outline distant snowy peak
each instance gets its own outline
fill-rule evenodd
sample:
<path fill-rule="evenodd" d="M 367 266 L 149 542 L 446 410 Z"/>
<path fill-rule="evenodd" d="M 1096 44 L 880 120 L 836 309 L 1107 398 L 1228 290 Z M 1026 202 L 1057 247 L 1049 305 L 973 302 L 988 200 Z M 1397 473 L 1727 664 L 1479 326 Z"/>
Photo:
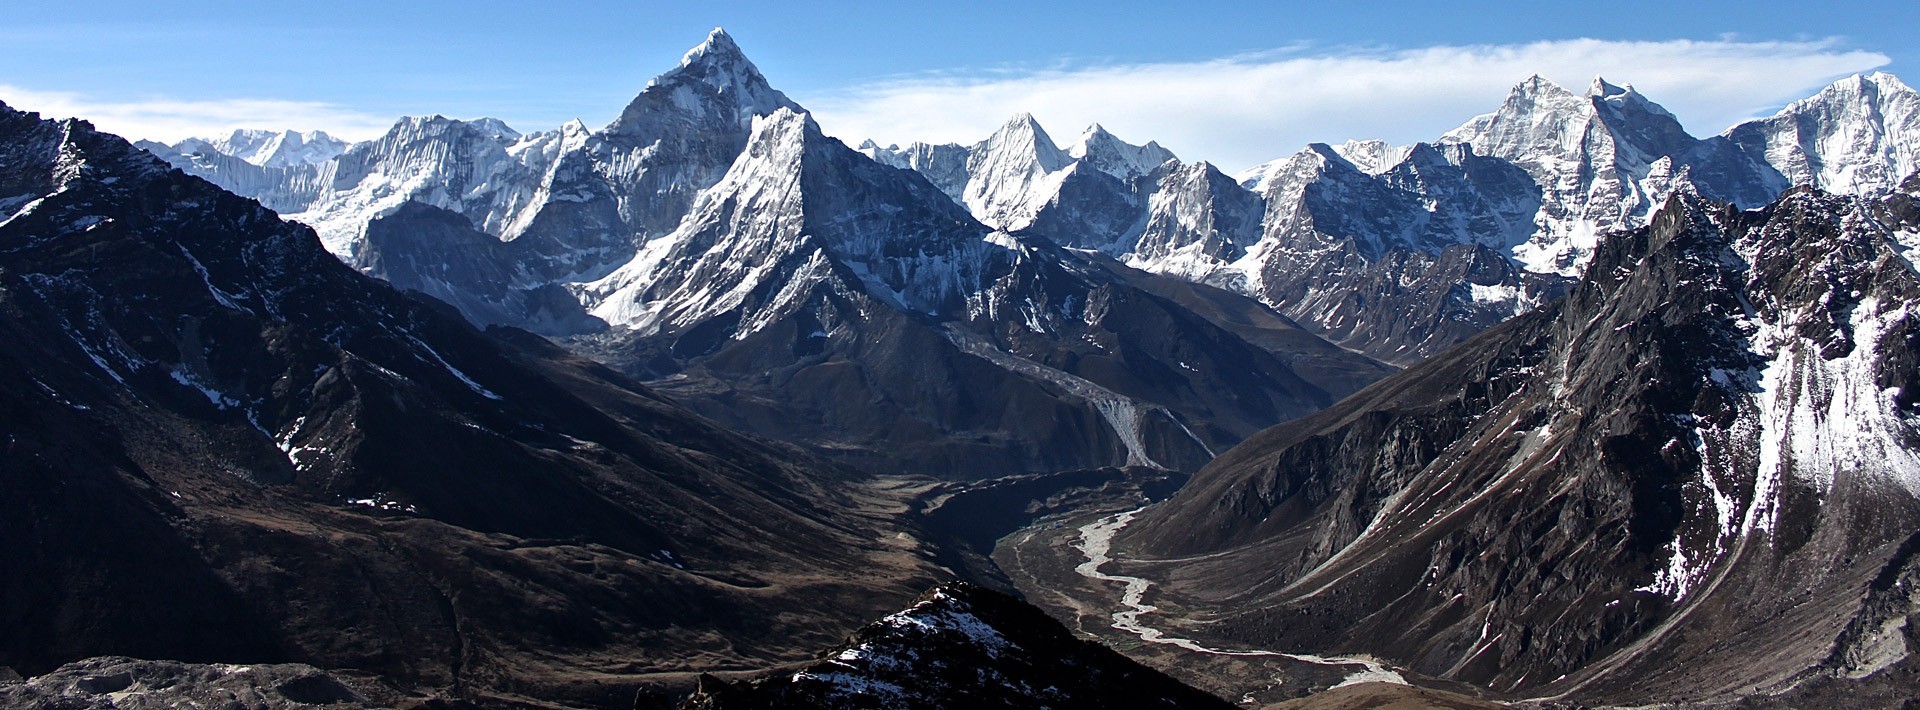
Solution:
<path fill-rule="evenodd" d="M 1149 200 L 1147 221 L 1133 254 L 1126 258 L 1129 264 L 1147 271 L 1203 282 L 1223 265 L 1239 259 L 1260 236 L 1264 204 L 1258 195 L 1243 188 L 1206 161 L 1180 165 L 1165 176 Z"/>
<path fill-rule="evenodd" d="M 500 119 L 485 117 L 470 120 L 456 119 L 437 114 L 418 116 L 404 116 L 397 120 L 383 139 L 414 137 L 448 131 L 457 131 L 461 133 L 484 138 L 508 146 L 523 136 Z"/>
<path fill-rule="evenodd" d="M 181 147 L 194 143 L 203 144 L 219 152 L 258 166 L 279 168 L 299 165 L 323 163 L 345 151 L 349 144 L 318 130 L 308 132 L 237 129 L 226 137 L 207 139 L 189 139 L 174 147 L 181 152 L 189 152 Z"/>
<path fill-rule="evenodd" d="M 1536 74 L 1514 87 L 1498 111 L 1475 118 L 1441 138 L 1441 145 L 1468 145 L 1474 154 L 1504 160 L 1529 174 L 1539 189 L 1540 211 L 1534 220 L 1537 231 L 1530 241 L 1514 249 L 1511 255 L 1531 271 L 1575 276 L 1586 263 L 1602 234 L 1641 226 L 1674 183 L 1677 160 L 1698 144 L 1669 112 L 1631 89 L 1596 78 L 1586 95 L 1578 95 Z"/>
<path fill-rule="evenodd" d="M 966 165 L 968 180 L 963 193 L 963 202 L 976 218 L 997 229 L 1018 230 L 1030 225 L 1040 209 L 1058 190 L 1063 171 L 1075 161 L 1059 148 L 1030 114 L 1021 113 L 1011 119 L 985 141 L 970 150 Z"/>
<path fill-rule="evenodd" d="M 885 165 L 919 172 L 945 193 L 957 204 L 964 204 L 966 187 L 969 180 L 968 161 L 971 149 L 957 144 L 932 144 L 916 142 L 904 149 L 895 145 L 882 148 L 869 139 L 858 151 Z"/>
<path fill-rule="evenodd" d="M 1877 72 L 1840 79 L 1812 97 L 1794 102 L 1772 117 L 1743 123 L 1726 132 L 1724 136 L 1779 172 L 1791 185 L 1811 185 L 1830 192 L 1866 195 L 1889 191 L 1920 167 L 1920 95 L 1893 75 Z"/>
<path fill-rule="evenodd" d="M 1471 144 L 1477 153 L 1512 160 L 1539 160 L 1566 155 L 1580 150 L 1595 116 L 1593 97 L 1579 96 L 1539 75 L 1534 75 L 1514 86 L 1496 112 L 1476 117 L 1441 137 L 1441 142 Z"/>
<path fill-rule="evenodd" d="M 1088 127 L 1078 142 L 1066 150 L 1069 157 L 1124 181 L 1133 180 L 1147 175 L 1176 157 L 1173 153 L 1154 142 L 1136 146 L 1120 140 L 1096 122 Z"/>
<path fill-rule="evenodd" d="M 501 119 L 487 117 L 464 121 L 469 125 L 501 141 L 510 143 L 522 138 L 522 134 L 512 128 Z"/>
<path fill-rule="evenodd" d="M 467 216 L 477 227 L 494 234 L 504 233 L 508 225 L 526 221 L 521 213 L 534 205 L 539 186 L 534 179 L 556 157 L 553 151 L 528 148 L 558 138 L 559 131 L 522 135 L 497 119 L 487 118 L 465 121 L 438 115 L 402 117 L 380 138 L 356 144 L 332 160 L 322 188 L 308 205 L 288 217 L 313 226 L 329 251 L 356 266 L 369 220 L 391 214 L 408 202 L 419 202 Z"/>
<path fill-rule="evenodd" d="M 1053 172 L 1063 168 L 1072 161 L 1072 156 L 1061 150 L 1031 114 L 1019 113 L 1012 117 L 985 141 L 974 148 L 973 153 L 982 160 L 1009 163 L 1030 164 L 1045 172 Z"/>
<path fill-rule="evenodd" d="M 1631 85 L 1617 86 L 1597 76 L 1584 96 L 1577 95 L 1537 74 L 1514 86 L 1498 111 L 1475 118 L 1441 137 L 1440 143 L 1473 144 L 1475 152 L 1518 162 L 1562 158 L 1582 149 L 1592 130 L 1595 138 L 1631 148 L 1618 154 L 1620 158 L 1646 163 L 1658 157 L 1686 149 L 1694 142 L 1669 111 L 1639 94 Z"/>
<path fill-rule="evenodd" d="M 972 220 L 925 179 L 868 161 L 840 142 L 824 136 L 809 115 L 784 108 L 754 120 L 745 149 L 716 184 L 701 195 L 677 230 L 646 245 L 633 260 L 603 279 L 573 289 L 597 318 L 643 333 L 677 332 L 729 312 L 737 314 L 739 338 L 789 314 L 817 288 L 859 289 L 903 311 L 930 312 L 982 287 L 983 251 L 1001 251 L 981 239 L 989 230 Z"/>
<path fill-rule="evenodd" d="M 1350 140 L 1333 147 L 1334 151 L 1361 170 L 1369 174 L 1377 175 L 1385 172 L 1405 159 L 1413 149 L 1408 146 L 1395 146 L 1384 141 L 1376 140 Z"/>

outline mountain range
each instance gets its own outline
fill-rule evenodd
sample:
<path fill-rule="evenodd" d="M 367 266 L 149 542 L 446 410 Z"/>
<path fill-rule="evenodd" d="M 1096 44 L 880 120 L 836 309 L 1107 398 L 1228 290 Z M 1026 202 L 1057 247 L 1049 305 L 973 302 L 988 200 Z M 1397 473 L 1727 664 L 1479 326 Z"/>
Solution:
<path fill-rule="evenodd" d="M 1092 126 L 1064 149 L 1024 113 L 976 144 L 849 145 L 778 89 L 717 29 L 598 130 L 577 122 L 526 135 L 495 119 L 402 118 L 381 138 L 349 145 L 318 132 L 237 131 L 224 138 L 141 144 L 0 105 L 0 409 L 8 424 L 0 501 L 5 628 L 0 665 L 42 677 L 0 691 L 22 702 L 243 696 L 263 702 L 700 707 L 1217 704 L 1189 674 L 1241 662 L 1262 696 L 1435 697 L 1577 705 L 1737 702 L 1798 707 L 1897 703 L 1916 689 L 1912 616 L 1920 613 L 1920 332 L 1907 306 L 1920 297 L 1920 94 L 1885 73 L 1846 78 L 1772 115 L 1701 140 L 1635 88 L 1598 79 L 1581 95 L 1532 76 L 1499 106 L 1426 144 L 1323 143 L 1234 175 Z M 1019 600 L 968 584 L 1033 584 L 993 568 L 1014 557 L 1075 583 L 1010 590 L 1156 668 L 1082 640 Z M 1263 672 L 1254 658 L 1319 665 L 1309 677 Z M 1215 666 L 1168 663 L 1147 648 L 1206 656 Z M 1426 685 L 1417 692 L 1357 688 L 1367 678 Z"/>
<path fill-rule="evenodd" d="M 1581 95 L 1536 76 L 1517 84 L 1501 106 L 1428 143 L 1396 147 L 1377 140 L 1318 145 L 1229 177 L 1205 162 L 1184 163 L 1158 144 L 1130 145 L 1095 124 L 1063 150 L 1030 115 L 1019 115 L 977 145 L 861 146 L 860 151 L 881 164 L 915 170 L 987 228 L 1045 237 L 1061 247 L 1097 251 L 1139 270 L 1223 288 L 1254 298 L 1327 340 L 1388 363 L 1413 363 L 1550 298 L 1582 269 L 1601 233 L 1643 225 L 1666 196 L 1683 184 L 1714 200 L 1756 208 L 1795 184 L 1862 196 L 1886 191 L 1920 165 L 1920 95 L 1889 74 L 1848 77 L 1768 118 L 1748 121 L 1707 139 L 1690 137 L 1670 113 L 1632 88 L 1598 79 Z M 357 266 L 454 303 L 478 322 L 519 325 L 552 335 L 599 331 L 605 322 L 571 309 L 560 290 L 588 302 L 580 285 L 602 279 L 679 225 L 697 193 L 714 186 L 743 147 L 754 117 L 800 107 L 772 87 L 730 39 L 718 31 L 600 132 L 577 124 L 523 137 L 496 120 L 405 119 L 383 138 L 356 146 L 331 162 L 267 169 L 159 150 L 175 164 L 317 227 L 331 250 Z M 441 237 L 432 245 L 366 245 L 371 224 L 417 202 L 450 210 L 491 238 L 476 246 Z M 654 139 L 665 140 L 645 161 L 632 157 Z"/>
<path fill-rule="evenodd" d="M 1586 264 L 1600 234 L 1643 225 L 1666 196 L 1684 184 L 1711 198 L 1747 207 L 1763 205 L 1794 184 L 1846 194 L 1882 194 L 1920 166 L 1920 95 L 1889 74 L 1848 77 L 1767 119 L 1746 122 L 1708 140 L 1695 139 L 1665 110 L 1633 89 L 1598 80 L 1581 96 L 1536 76 L 1518 84 L 1497 111 L 1474 118 L 1433 142 L 1394 147 L 1378 140 L 1316 145 L 1228 178 L 1204 162 L 1183 164 L 1155 143 L 1131 147 L 1094 125 L 1072 148 L 1062 152 L 1030 116 L 1019 115 L 978 145 L 864 146 L 876 160 L 922 171 L 988 224 L 1041 233 L 1064 245 L 1100 250 L 1136 268 L 1227 288 L 1260 300 L 1331 341 L 1392 363 L 1412 363 L 1547 300 Z"/>
<path fill-rule="evenodd" d="M 172 154 L 172 163 L 314 226 L 328 249 L 369 275 L 446 300 L 476 323 L 512 325 L 555 336 L 730 426 L 791 441 L 869 470 L 974 477 L 1128 464 L 1193 468 L 1257 429 L 1324 407 L 1392 368 L 1324 341 L 1250 298 L 1202 285 L 1175 283 L 1054 241 L 1016 236 L 977 219 L 921 173 L 882 166 L 827 136 L 797 105 L 772 87 L 726 33 L 717 30 L 673 69 L 654 79 L 611 125 L 597 132 L 575 125 L 523 137 L 493 120 L 403 119 L 383 138 L 352 146 L 333 161 L 278 169 L 279 182 L 257 183 L 258 167 L 230 175 Z M 1124 174 L 1157 159 L 1099 133 L 1079 153 Z"/>

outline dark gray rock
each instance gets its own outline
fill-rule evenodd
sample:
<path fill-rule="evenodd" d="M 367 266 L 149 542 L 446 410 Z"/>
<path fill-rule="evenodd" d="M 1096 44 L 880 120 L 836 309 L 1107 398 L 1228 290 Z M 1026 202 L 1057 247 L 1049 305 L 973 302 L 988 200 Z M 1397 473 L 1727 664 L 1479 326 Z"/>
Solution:
<path fill-rule="evenodd" d="M 0 705 L 58 710 L 155 710 L 186 707 L 217 709 L 369 708 L 378 706 L 346 681 L 306 664 L 260 664 L 256 665 L 196 664 L 115 657 L 100 657 L 69 663 L 49 673 L 14 684 L 0 685 Z"/>
<path fill-rule="evenodd" d="M 697 692 L 681 706 L 686 710 L 738 710 L 770 708 L 871 708 L 875 709 L 994 708 L 1227 708 L 1227 702 L 1185 685 L 1094 642 L 1079 639 L 1042 611 L 1007 595 L 964 583 L 950 583 L 931 590 L 912 606 L 852 634 L 845 644 L 822 653 L 818 661 L 778 675 L 734 683 L 704 677 Z"/>

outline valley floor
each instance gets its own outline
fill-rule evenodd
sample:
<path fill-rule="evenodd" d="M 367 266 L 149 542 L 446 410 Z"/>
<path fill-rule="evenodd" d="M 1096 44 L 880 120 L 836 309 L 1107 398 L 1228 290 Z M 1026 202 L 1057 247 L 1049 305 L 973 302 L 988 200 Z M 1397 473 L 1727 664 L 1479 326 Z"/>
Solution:
<path fill-rule="evenodd" d="M 993 554 L 994 561 L 1028 599 L 1074 629 L 1189 684 L 1247 707 L 1271 707 L 1285 702 L 1288 708 L 1351 707 L 1404 703 L 1409 707 L 1496 707 L 1500 705 L 1471 698 L 1472 688 L 1427 679 L 1412 679 L 1371 659 L 1293 654 L 1273 650 L 1230 648 L 1208 642 L 1206 610 L 1183 607 L 1178 600 L 1158 596 L 1151 580 L 1115 573 L 1124 563 L 1110 559 L 1110 541 L 1141 509 L 1123 501 L 1044 518 L 1001 539 Z"/>

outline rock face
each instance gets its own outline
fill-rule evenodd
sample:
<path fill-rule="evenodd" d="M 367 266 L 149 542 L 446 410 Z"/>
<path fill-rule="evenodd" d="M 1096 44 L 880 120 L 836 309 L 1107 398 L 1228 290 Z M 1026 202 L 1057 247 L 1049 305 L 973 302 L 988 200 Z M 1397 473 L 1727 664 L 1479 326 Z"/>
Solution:
<path fill-rule="evenodd" d="M 1078 639 L 1045 613 L 1004 594 L 958 582 L 933 589 L 912 606 L 856 632 L 844 644 L 821 655 L 821 660 L 781 675 L 732 684 L 704 677 L 697 693 L 680 707 L 690 710 L 738 710 L 770 708 L 866 708 L 881 709 L 1031 707 L 1227 708 L 1227 702 L 1182 684 L 1094 642 Z"/>
<path fill-rule="evenodd" d="M 1371 387 L 1320 414 L 1266 431 L 1217 459 L 1169 502 L 1145 514 L 1118 542 L 1127 551 L 1164 560 L 1145 568 L 1179 572 L 1172 588 L 1190 604 L 1234 602 L 1213 627 L 1243 643 L 1279 648 L 1373 653 L 1421 672 L 1523 695 L 1628 704 L 1794 693 L 1795 702 L 1829 704 L 1849 693 L 1914 687 L 1907 625 L 1920 603 L 1909 591 L 1920 573 L 1913 532 L 1920 524 L 1919 319 L 1909 310 L 1920 294 L 1920 276 L 1905 256 L 1920 233 L 1912 180 L 1903 191 L 1878 201 L 1797 190 L 1759 211 L 1743 212 L 1677 193 L 1647 227 L 1605 238 L 1568 296 Z"/>
<path fill-rule="evenodd" d="M 10 707 L 58 708 L 62 710 L 136 710 L 190 707 L 237 707 L 270 709 L 323 707 L 346 708 L 375 707 L 371 701 L 349 684 L 312 666 L 293 664 L 234 665 L 226 664 L 187 664 L 169 661 L 150 661 L 119 657 L 101 657 L 64 665 L 48 674 L 14 684 L 0 684 L 0 703 Z"/>
<path fill-rule="evenodd" d="M 1724 139 L 1738 147 L 1743 154 L 1778 173 L 1771 186 L 1806 185 L 1841 194 L 1872 194 L 1885 191 L 1903 177 L 1920 170 L 1920 95 L 1891 74 L 1876 73 L 1842 79 L 1812 97 L 1791 104 L 1773 117 L 1747 122 L 1724 133 Z"/>
<path fill-rule="evenodd" d="M 936 573 L 864 507 L 857 483 L 817 458 L 726 431 L 624 378 L 521 331 L 478 332 L 442 304 L 405 295 L 338 262 L 311 232 L 76 121 L 55 122 L 0 107 L 0 288 L 0 419 L 7 422 L 0 480 L 0 535 L 17 542 L 0 553 L 1 664 L 33 675 L 84 657 L 119 654 L 195 662 L 296 662 L 377 673 L 405 686 L 476 699 L 521 694 L 580 704 L 625 704 L 647 674 L 794 660 L 909 597 Z"/>

